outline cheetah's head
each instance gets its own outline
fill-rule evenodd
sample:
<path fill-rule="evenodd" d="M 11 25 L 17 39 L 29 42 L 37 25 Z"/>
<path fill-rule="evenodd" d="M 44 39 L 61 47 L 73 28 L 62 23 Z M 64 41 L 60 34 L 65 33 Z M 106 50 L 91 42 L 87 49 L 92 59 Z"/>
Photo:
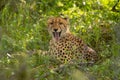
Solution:
<path fill-rule="evenodd" d="M 69 33 L 69 22 L 67 18 L 57 17 L 51 17 L 53 18 L 49 18 L 48 21 L 48 30 L 50 34 L 51 36 L 52 34 L 52 38 L 56 41 L 57 41 L 63 36 L 67 33 Z"/>

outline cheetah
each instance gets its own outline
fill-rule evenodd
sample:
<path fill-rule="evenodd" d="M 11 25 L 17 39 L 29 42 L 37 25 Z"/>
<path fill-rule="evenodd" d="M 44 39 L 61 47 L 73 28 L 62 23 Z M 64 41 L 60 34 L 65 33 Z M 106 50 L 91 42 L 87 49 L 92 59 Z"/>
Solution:
<path fill-rule="evenodd" d="M 56 17 L 52 17 L 48 19 L 47 24 L 48 31 L 49 33 L 52 37 L 51 41 L 50 39 L 49 48 L 49 54 L 58 60 L 62 63 L 68 63 L 74 61 L 74 60 L 79 61 L 89 62 L 89 61 L 93 62 L 97 62 L 96 61 L 98 57 L 97 53 L 95 52 L 96 51 L 86 45 L 81 38 L 78 37 L 73 35 L 70 31 L 69 28 L 70 28 L 69 26 L 69 22 L 68 18 Z"/>

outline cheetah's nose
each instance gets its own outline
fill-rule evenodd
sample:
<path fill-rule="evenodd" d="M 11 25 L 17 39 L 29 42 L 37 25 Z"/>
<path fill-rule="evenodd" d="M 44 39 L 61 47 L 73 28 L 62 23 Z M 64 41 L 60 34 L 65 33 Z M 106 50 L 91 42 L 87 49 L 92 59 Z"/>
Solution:
<path fill-rule="evenodd" d="M 54 30 L 56 33 L 58 29 L 54 29 Z"/>

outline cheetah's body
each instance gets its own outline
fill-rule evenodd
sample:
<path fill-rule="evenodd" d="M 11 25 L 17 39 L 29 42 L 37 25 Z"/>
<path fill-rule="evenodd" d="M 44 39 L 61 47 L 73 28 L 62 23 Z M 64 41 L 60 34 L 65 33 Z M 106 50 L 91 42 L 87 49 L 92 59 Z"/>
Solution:
<path fill-rule="evenodd" d="M 49 31 L 52 36 L 52 38 L 50 42 L 49 53 L 49 54 L 63 63 L 70 62 L 74 60 L 78 60 L 82 61 L 81 60 L 91 61 L 95 62 L 93 61 L 97 60 L 97 56 L 96 52 L 85 44 L 83 43 L 82 39 L 79 38 L 70 33 L 67 25 L 68 22 L 65 22 L 67 21 L 63 18 L 59 18 L 59 17 L 57 18 L 53 18 L 48 20 L 48 27 Z"/>

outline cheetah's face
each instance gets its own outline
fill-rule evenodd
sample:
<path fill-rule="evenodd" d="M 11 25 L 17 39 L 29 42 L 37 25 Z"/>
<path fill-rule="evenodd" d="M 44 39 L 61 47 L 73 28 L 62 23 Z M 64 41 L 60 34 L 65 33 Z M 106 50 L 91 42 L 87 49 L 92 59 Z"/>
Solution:
<path fill-rule="evenodd" d="M 50 34 L 51 36 L 52 34 L 52 38 L 56 41 L 58 41 L 64 34 L 65 36 L 65 34 L 68 30 L 68 22 L 67 18 L 55 17 L 53 18 L 49 18 L 48 21 L 48 30 Z"/>

